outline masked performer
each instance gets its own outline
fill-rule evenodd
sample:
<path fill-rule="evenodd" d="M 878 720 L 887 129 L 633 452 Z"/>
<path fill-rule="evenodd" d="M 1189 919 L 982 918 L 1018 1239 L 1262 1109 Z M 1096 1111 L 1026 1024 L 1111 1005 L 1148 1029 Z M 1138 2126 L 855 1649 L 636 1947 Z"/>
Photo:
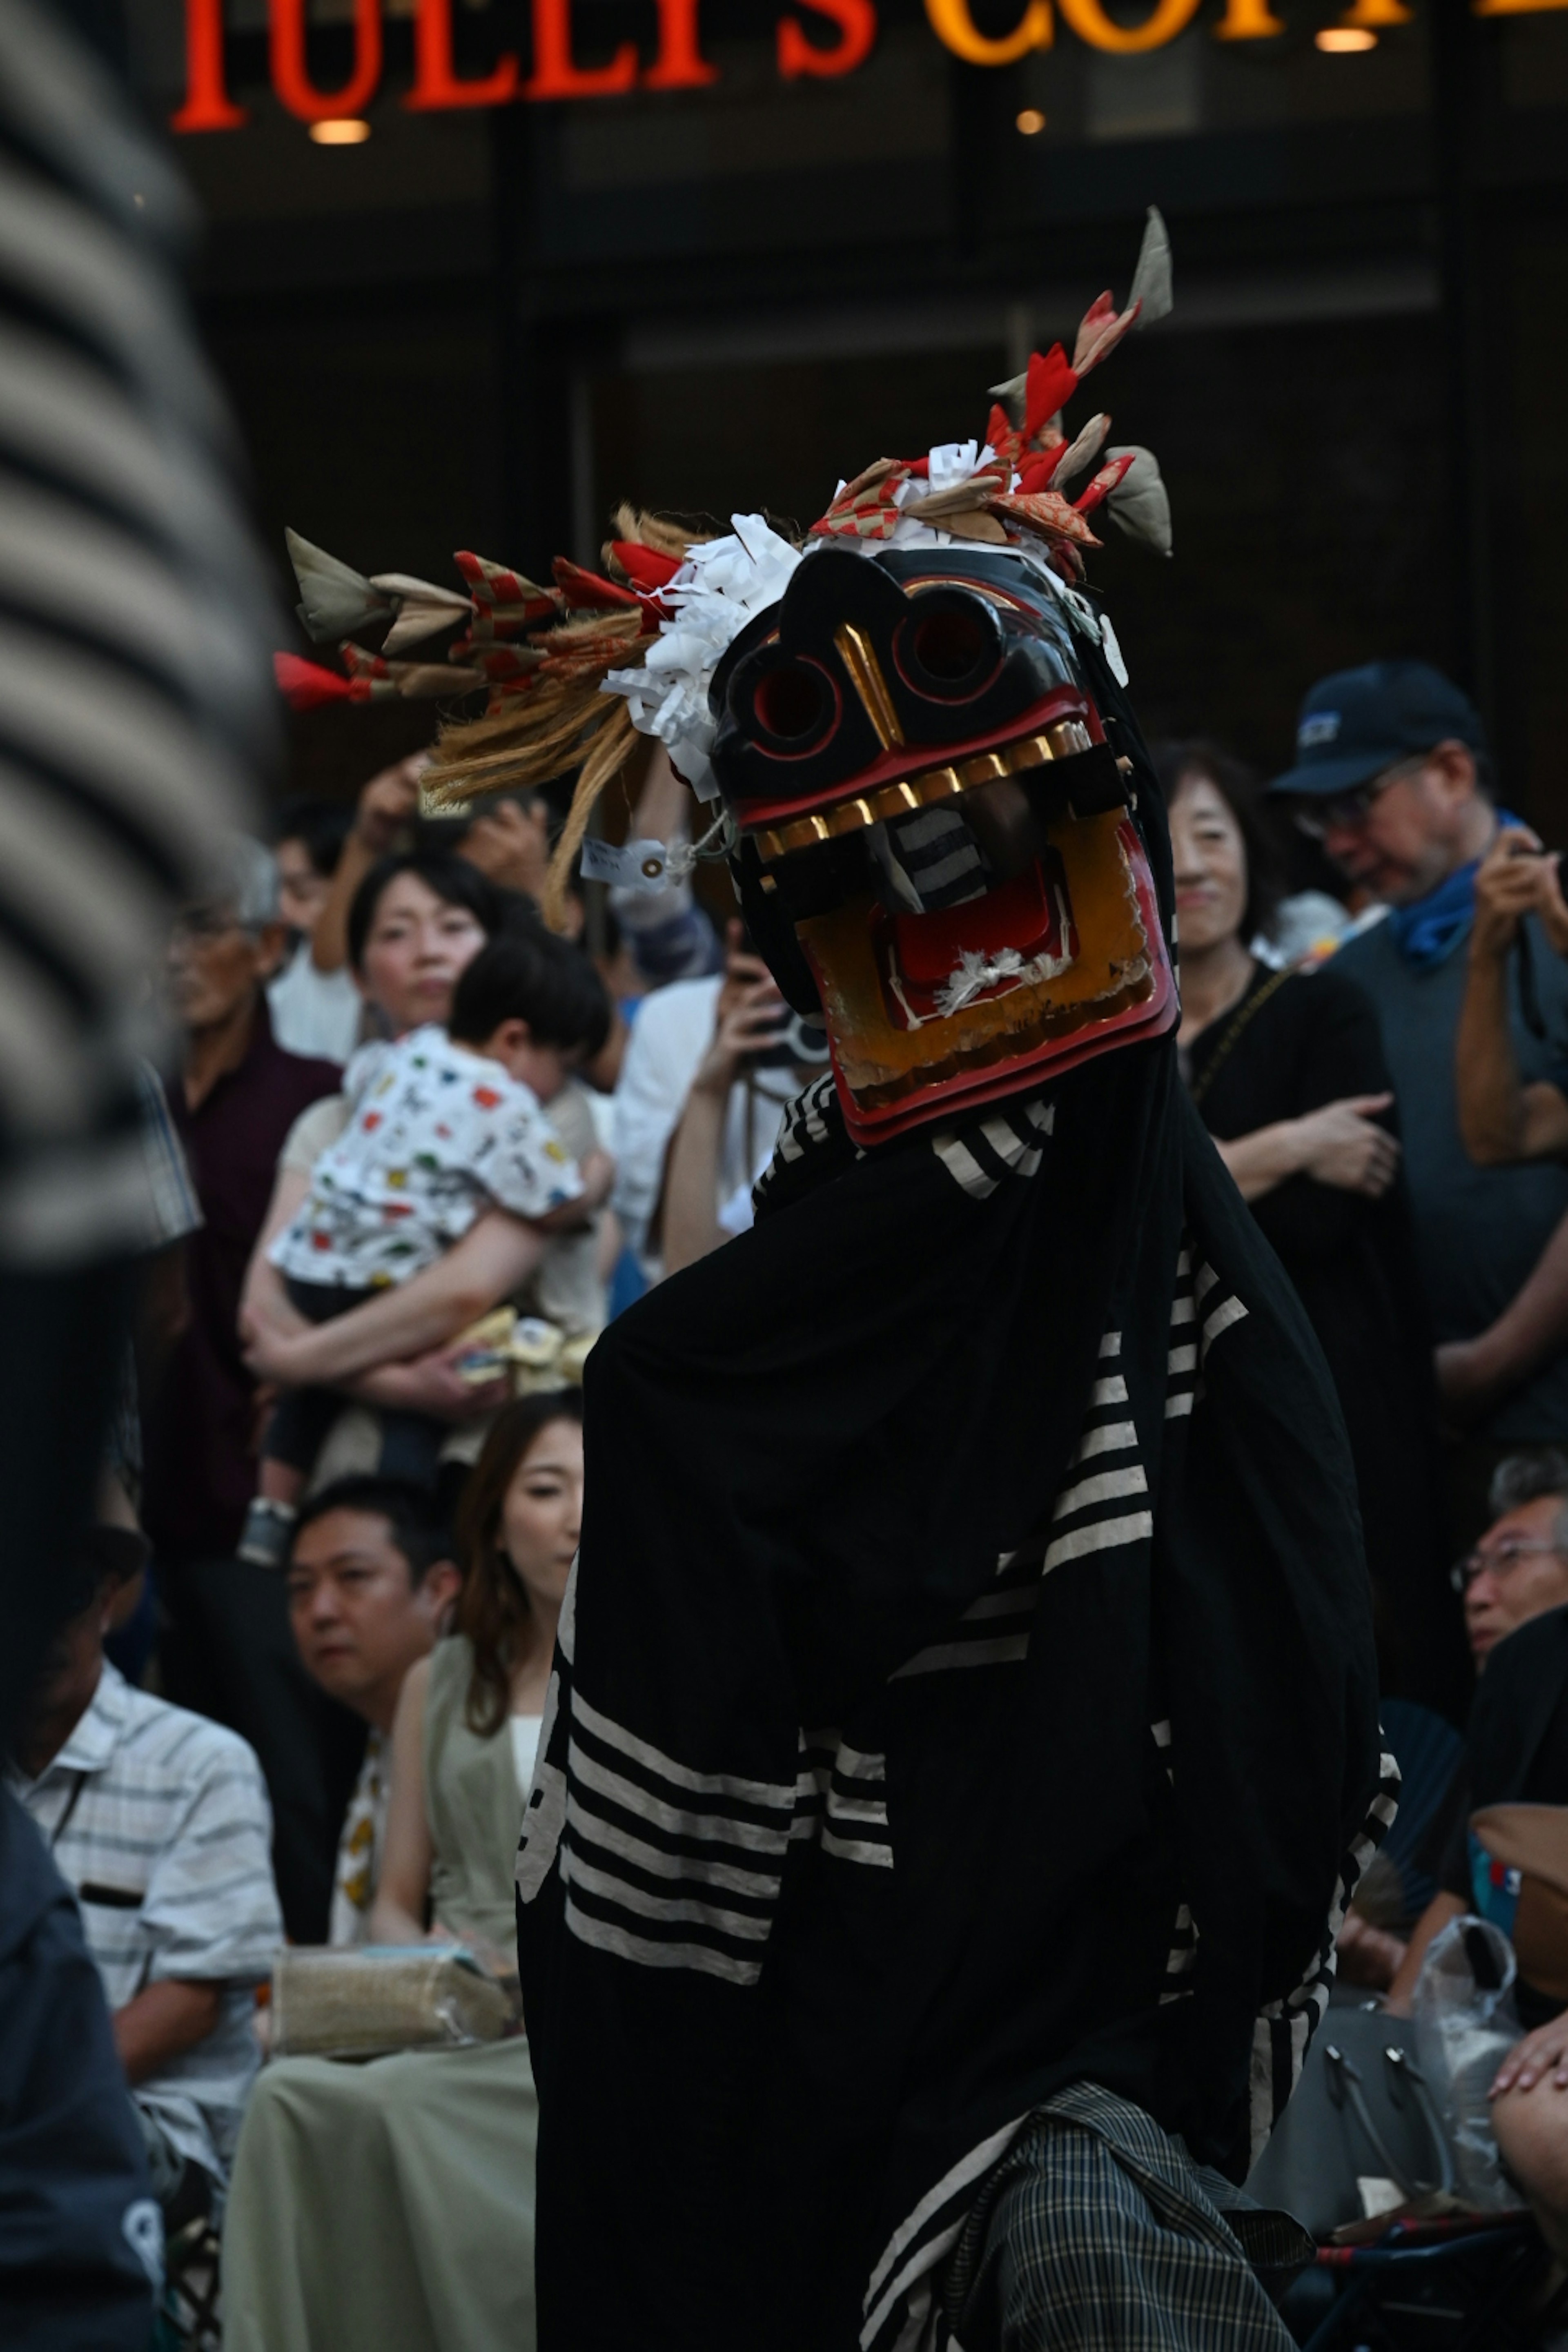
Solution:
<path fill-rule="evenodd" d="M 522 1977 L 542 2108 L 537 2243 L 540 2342 L 552 2352 L 889 2352 L 930 2346 L 1282 2346 L 1289 2341 L 1247 2263 L 1233 2189 L 1289 2090 L 1327 1996 L 1339 1912 L 1392 1807 L 1393 1766 L 1380 1758 L 1368 1601 L 1350 1455 L 1328 1373 L 1300 1306 L 1185 1102 L 1175 1064 L 1170 867 L 1163 812 L 1108 619 L 1079 584 L 1095 509 L 1168 543 L 1165 497 L 1146 451 L 1103 451 L 1105 416 L 1068 439 L 1058 415 L 1081 377 L 1165 290 L 1169 262 L 1154 220 L 1127 311 L 1096 303 L 1073 353 L 1037 357 L 974 443 L 862 473 L 795 550 L 752 517 L 706 546 L 627 528 L 596 584 L 559 565 L 555 593 L 483 583 L 535 657 L 531 693 L 447 739 L 437 777 L 452 793 L 587 749 L 567 849 L 631 713 L 720 809 L 750 930 L 795 1009 L 826 1024 L 832 1065 L 788 1113 L 752 1231 L 658 1288 L 610 1327 L 588 1360 L 586 1510 L 518 1865 Z"/>

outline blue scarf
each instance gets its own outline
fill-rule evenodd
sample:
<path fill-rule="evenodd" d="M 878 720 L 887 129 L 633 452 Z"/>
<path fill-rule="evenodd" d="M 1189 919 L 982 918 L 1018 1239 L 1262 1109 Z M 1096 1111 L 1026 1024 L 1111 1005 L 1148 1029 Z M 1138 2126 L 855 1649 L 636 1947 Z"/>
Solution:
<path fill-rule="evenodd" d="M 1468 930 L 1472 920 L 1477 859 L 1453 872 L 1431 893 L 1409 905 L 1393 908 L 1387 919 L 1394 943 L 1404 959 L 1417 970 L 1433 968 L 1449 957 Z M 1498 812 L 1499 826 L 1518 824 L 1522 821 L 1500 808 Z"/>

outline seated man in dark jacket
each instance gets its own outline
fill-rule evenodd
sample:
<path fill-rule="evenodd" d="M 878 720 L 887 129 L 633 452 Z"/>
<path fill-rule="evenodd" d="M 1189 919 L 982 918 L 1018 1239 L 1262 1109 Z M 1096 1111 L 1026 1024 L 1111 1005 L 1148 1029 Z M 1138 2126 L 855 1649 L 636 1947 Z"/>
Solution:
<path fill-rule="evenodd" d="M 1341 1950 L 1351 1980 L 1388 1984 L 1390 2008 L 1404 2012 L 1428 1945 L 1448 1920 L 1467 1911 L 1484 1911 L 1487 1858 L 1469 1832 L 1470 1814 L 1481 1806 L 1515 1801 L 1568 1805 L 1568 1457 L 1553 1452 L 1509 1458 L 1495 1474 L 1490 1493 L 1495 1522 L 1456 1574 L 1463 1579 L 1466 1624 L 1480 1682 L 1461 1761 L 1425 1843 L 1438 1889 L 1403 1949 L 1395 1938 L 1349 1922 Z M 1530 2024 L 1529 1991 L 1523 1987 L 1521 2012 Z"/>

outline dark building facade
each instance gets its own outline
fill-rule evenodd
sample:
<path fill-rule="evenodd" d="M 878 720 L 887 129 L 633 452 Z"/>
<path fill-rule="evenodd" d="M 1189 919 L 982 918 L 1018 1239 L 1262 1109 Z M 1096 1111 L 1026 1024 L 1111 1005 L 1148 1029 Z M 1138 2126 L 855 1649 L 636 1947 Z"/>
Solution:
<path fill-rule="evenodd" d="M 175 139 L 211 222 L 197 287 L 205 327 L 249 437 L 261 524 L 279 548 L 285 520 L 366 571 L 396 565 L 447 578 L 457 544 L 537 571 L 556 548 L 592 559 L 617 499 L 721 518 L 759 508 L 807 523 L 846 472 L 983 428 L 988 384 L 1072 325 L 1101 286 L 1125 293 L 1147 205 L 1164 212 L 1177 262 L 1175 316 L 1124 349 L 1108 389 L 1119 433 L 1153 447 L 1170 481 L 1176 536 L 1171 564 L 1112 545 L 1096 562 L 1151 726 L 1219 733 L 1267 769 L 1286 761 L 1298 695 L 1322 670 L 1388 652 L 1429 655 L 1472 686 L 1490 716 L 1510 801 L 1568 844 L 1568 464 L 1559 424 L 1568 339 L 1568 10 L 1478 15 L 1461 1 L 1158 0 L 1159 47 L 1128 47 L 1153 21 L 1141 0 L 1035 0 L 1027 26 L 1052 37 L 1003 66 L 965 63 L 938 35 L 942 22 L 1004 47 L 1024 21 L 1014 0 L 876 0 L 820 6 L 720 0 L 555 0 L 455 9 L 454 70 L 538 83 L 564 25 L 574 72 L 639 76 L 626 90 L 419 111 L 402 103 L 447 16 L 429 0 L 423 21 L 357 0 L 380 24 L 384 55 L 358 144 L 321 145 L 277 98 L 279 26 L 300 1 L 221 0 L 225 89 L 244 124 Z M 132 0 L 133 68 L 151 105 L 166 115 L 186 93 L 186 26 L 220 1 Z M 424 713 L 327 713 L 303 756 L 313 773 L 419 732 Z M 315 89 L 331 94 L 355 73 L 354 0 L 319 0 L 296 54 Z M 868 46 L 852 71 L 781 73 L 781 16 L 820 54 Z M 683 41 L 687 86 L 647 86 Z"/>

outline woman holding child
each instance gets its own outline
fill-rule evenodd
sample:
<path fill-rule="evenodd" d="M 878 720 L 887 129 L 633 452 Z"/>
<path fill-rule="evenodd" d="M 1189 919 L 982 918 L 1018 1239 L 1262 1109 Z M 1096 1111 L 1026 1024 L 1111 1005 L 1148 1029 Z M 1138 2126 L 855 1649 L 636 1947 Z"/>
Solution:
<path fill-rule="evenodd" d="M 531 2352 L 534 2338 L 531 2230 L 536 2104 L 525 2039 L 462 2049 L 409 2052 L 358 2065 L 317 2059 L 278 2060 L 262 2072 L 241 2137 L 225 2229 L 225 2336 L 230 2352 Z M 458 1940 L 512 1969 L 512 1871 L 560 1611 L 581 1520 L 581 1396 L 571 1390 L 518 1400 L 497 1417 L 460 1506 L 458 1631 L 407 1677 L 393 1736 L 393 1788 L 385 1853 L 371 1921 L 378 1941 Z"/>
<path fill-rule="evenodd" d="M 386 859 L 361 885 L 348 923 L 349 951 L 361 985 L 394 1036 L 354 1057 L 344 1091 L 290 1135 L 247 1285 L 244 1317 L 251 1366 L 286 1392 L 267 1439 L 259 1488 L 242 1548 L 244 1557 L 277 1562 L 300 1488 L 347 1402 L 376 1407 L 382 1424 L 360 1423 L 377 1461 L 333 1459 L 331 1470 L 372 1467 L 432 1484 L 443 1423 L 478 1422 L 500 1399 L 465 1384 L 451 1360 L 451 1342 L 479 1316 L 528 1283 L 527 1306 L 575 1336 L 598 1328 L 591 1220 L 612 1173 L 569 1080 L 574 1064 L 601 1043 L 609 1007 L 588 961 L 523 917 L 508 924 L 500 895 L 461 859 L 418 856 Z"/>

